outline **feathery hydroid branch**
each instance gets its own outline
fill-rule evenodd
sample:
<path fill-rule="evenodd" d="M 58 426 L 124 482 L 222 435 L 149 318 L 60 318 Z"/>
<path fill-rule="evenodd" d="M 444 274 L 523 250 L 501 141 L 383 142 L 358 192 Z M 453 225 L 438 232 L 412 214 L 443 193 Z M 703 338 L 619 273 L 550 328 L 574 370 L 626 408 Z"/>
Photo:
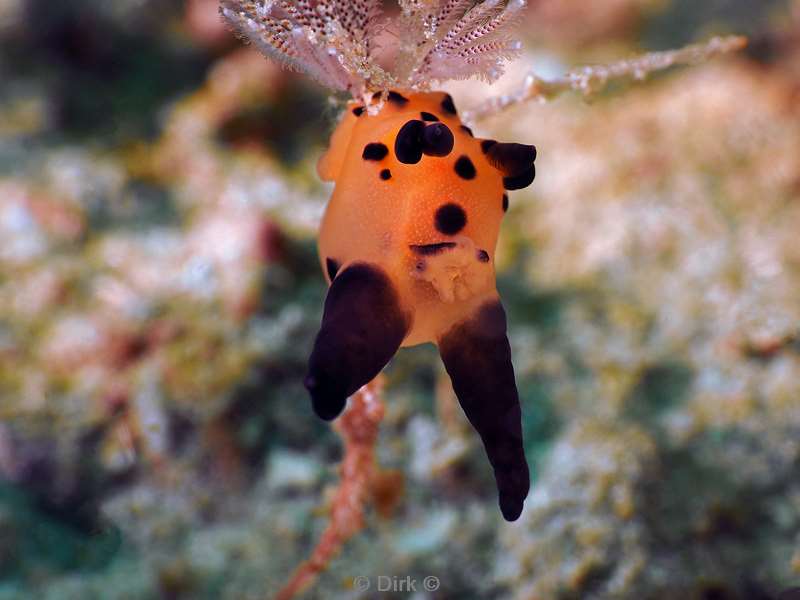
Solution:
<path fill-rule="evenodd" d="M 508 34 L 509 29 L 517 22 L 526 4 L 525 0 L 399 0 L 401 12 L 397 20 L 382 18 L 381 0 L 220 0 L 220 13 L 242 38 L 252 43 L 266 56 L 291 69 L 304 72 L 323 85 L 338 91 L 347 91 L 355 98 L 394 86 L 426 90 L 432 82 L 475 77 L 491 83 L 502 74 L 505 63 L 520 55 L 521 45 Z M 385 70 L 375 60 L 378 34 L 387 29 L 395 34 L 398 59 L 393 69 Z"/>
<path fill-rule="evenodd" d="M 304 72 L 323 85 L 335 90 L 350 91 L 355 97 L 369 87 L 390 85 L 393 79 L 377 65 L 373 55 L 377 45 L 375 41 L 381 26 L 381 0 L 350 0 L 346 2 L 336 0 L 220 0 L 220 13 L 242 38 L 253 43 L 263 54 L 290 69 Z"/>
<path fill-rule="evenodd" d="M 411 87 L 426 88 L 432 82 L 477 77 L 489 83 L 495 81 L 503 72 L 505 63 L 518 57 L 521 50 L 521 43 L 511 38 L 508 31 L 519 19 L 526 4 L 525 0 L 488 0 L 476 3 L 462 0 L 446 0 L 426 3 L 419 0 L 400 0 L 402 15 L 400 25 L 403 33 L 399 64 L 412 65 L 409 72 L 401 75 Z"/>
<path fill-rule="evenodd" d="M 609 83 L 630 78 L 642 80 L 652 73 L 678 65 L 693 65 L 744 48 L 748 39 L 739 35 L 738 36 L 715 37 L 705 43 L 691 45 L 675 50 L 649 53 L 635 58 L 623 60 L 609 65 L 586 66 L 573 69 L 560 78 L 552 80 L 544 80 L 532 73 L 527 76 L 519 89 L 510 94 L 494 97 L 473 109 L 464 112 L 461 119 L 467 122 L 474 122 L 501 112 L 510 107 L 529 100 L 548 101 L 566 92 L 575 91 L 588 98 L 604 89 Z"/>

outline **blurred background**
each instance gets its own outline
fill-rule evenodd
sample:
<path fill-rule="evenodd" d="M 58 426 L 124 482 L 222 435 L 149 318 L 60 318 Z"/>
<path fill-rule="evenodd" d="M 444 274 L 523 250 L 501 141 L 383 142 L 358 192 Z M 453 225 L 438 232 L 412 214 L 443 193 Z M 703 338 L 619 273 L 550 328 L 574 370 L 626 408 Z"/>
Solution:
<path fill-rule="evenodd" d="M 520 522 L 503 523 L 484 451 L 460 412 L 434 347 L 402 350 L 387 370 L 386 409 L 377 452 L 382 470 L 363 532 L 350 541 L 306 598 L 511 599 L 772 599 L 800 581 L 800 4 L 787 0 L 530 0 L 523 57 L 494 88 L 471 82 L 447 85 L 461 110 L 520 81 L 529 70 L 552 77 L 577 64 L 603 62 L 734 32 L 752 36 L 747 51 L 694 68 L 673 70 L 631 87 L 617 85 L 588 103 L 576 97 L 522 106 L 474 126 L 476 135 L 538 145 L 537 178 L 529 189 L 513 193 L 497 256 L 500 289 L 508 315 L 534 487 Z M 317 181 L 314 168 L 343 103 L 300 76 L 284 72 L 232 38 L 217 16 L 216 0 L 0 0 L 0 599 L 119 600 L 259 599 L 276 590 L 311 549 L 323 528 L 342 450 L 336 433 L 313 415 L 301 382 L 325 294 L 314 237 L 330 188 Z M 434 593 L 363 593 L 352 588 L 353 576 L 437 577 L 442 586 Z"/>

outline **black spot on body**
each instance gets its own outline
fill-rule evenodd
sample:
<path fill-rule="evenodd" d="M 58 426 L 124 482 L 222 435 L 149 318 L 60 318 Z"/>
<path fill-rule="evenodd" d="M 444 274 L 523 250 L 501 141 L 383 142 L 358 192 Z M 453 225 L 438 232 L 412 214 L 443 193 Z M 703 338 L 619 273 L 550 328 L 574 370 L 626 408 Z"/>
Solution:
<path fill-rule="evenodd" d="M 377 266 L 361 263 L 346 268 L 336 277 L 328 291 L 320 330 L 316 338 L 304 384 L 310 393 L 314 410 L 321 419 L 330 420 L 341 414 L 348 397 L 375 377 L 395 354 L 408 330 L 408 319 L 401 309 L 396 291 L 386 274 Z"/>
<path fill-rule="evenodd" d="M 467 215 L 462 207 L 453 203 L 449 203 L 442 206 L 436 211 L 434 221 L 436 229 L 440 232 L 446 235 L 454 235 L 461 231 L 465 226 L 467 222 Z"/>
<path fill-rule="evenodd" d="M 405 97 L 395 91 L 389 91 L 388 96 L 388 101 L 389 101 L 400 106 L 404 106 L 409 100 Z"/>
<path fill-rule="evenodd" d="M 480 262 L 487 263 L 490 261 L 490 257 L 488 253 L 484 250 L 478 250 L 477 253 L 477 257 Z"/>
<path fill-rule="evenodd" d="M 336 275 L 339 271 L 340 265 L 337 261 L 331 258 L 326 258 L 326 268 L 329 280 L 331 282 L 335 279 Z"/>
<path fill-rule="evenodd" d="M 493 468 L 498 490 L 500 510 L 507 521 L 514 521 L 520 516 L 530 485 L 529 471 L 524 452 L 519 398 L 516 386 L 509 343 L 506 334 L 506 317 L 500 302 L 491 302 L 482 306 L 472 318 L 455 326 L 438 340 L 441 356 L 465 415 L 481 437 L 489 462 Z"/>
<path fill-rule="evenodd" d="M 504 193 L 502 199 L 502 208 L 504 212 L 507 212 L 509 207 L 509 195 Z"/>
<path fill-rule="evenodd" d="M 475 179 L 476 174 L 476 170 L 473 163 L 467 155 L 463 155 L 455 162 L 455 171 L 460 178 L 467 180 Z"/>
<path fill-rule="evenodd" d="M 449 249 L 455 248 L 457 244 L 454 242 L 440 242 L 442 243 L 437 243 L 421 245 L 411 245 L 410 248 L 414 253 L 423 256 L 430 256 L 437 255 Z"/>
<path fill-rule="evenodd" d="M 391 176 L 391 171 L 388 169 L 383 169 L 380 173 L 380 178 L 385 181 L 391 179 L 392 175 Z"/>
<path fill-rule="evenodd" d="M 436 122 L 440 120 L 437 116 L 433 114 L 428 112 L 423 111 L 420 113 L 423 121 L 434 122 Z"/>
<path fill-rule="evenodd" d="M 443 110 L 452 115 L 457 115 L 457 110 L 453 101 L 451 94 L 446 94 L 444 98 L 441 103 Z"/>
<path fill-rule="evenodd" d="M 353 107 L 352 112 L 356 117 L 360 117 L 364 112 L 366 107 L 362 106 L 358 106 L 354 108 Z"/>
<path fill-rule="evenodd" d="M 383 143 L 370 143 L 365 146 L 362 155 L 363 160 L 378 161 L 383 160 L 388 154 L 388 149 Z"/>
<path fill-rule="evenodd" d="M 426 127 L 423 131 L 423 153 L 430 156 L 443 157 L 449 155 L 453 148 L 454 144 L 454 137 L 450 129 L 443 123 L 436 123 Z"/>
<path fill-rule="evenodd" d="M 461 125 L 461 130 L 468 134 L 470 137 L 474 137 L 474 134 L 470 127 L 469 127 L 465 125 Z"/>
<path fill-rule="evenodd" d="M 423 132 L 425 128 L 424 122 L 420 120 L 409 120 L 400 129 L 395 140 L 395 154 L 399 162 L 406 164 L 415 164 L 420 161 L 423 153 Z"/>

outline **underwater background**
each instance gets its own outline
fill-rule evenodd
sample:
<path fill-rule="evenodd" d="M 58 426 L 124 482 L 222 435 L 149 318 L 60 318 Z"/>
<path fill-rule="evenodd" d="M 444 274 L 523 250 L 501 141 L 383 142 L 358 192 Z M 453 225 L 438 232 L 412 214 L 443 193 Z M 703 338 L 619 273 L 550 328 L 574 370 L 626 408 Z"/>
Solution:
<path fill-rule="evenodd" d="M 463 416 L 433 346 L 402 350 L 386 370 L 385 413 L 377 448 L 380 469 L 364 526 L 302 598 L 345 599 L 788 599 L 800 580 L 800 2 L 787 0 L 532 0 L 520 29 L 526 53 L 495 86 L 465 81 L 446 85 L 461 110 L 514 86 L 531 68 L 546 78 L 580 64 L 606 62 L 734 32 L 751 36 L 746 52 L 612 88 L 588 102 L 577 96 L 521 105 L 473 126 L 476 135 L 537 145 L 537 179 L 530 188 L 512 194 L 497 253 L 498 287 L 506 305 L 533 487 L 520 521 L 506 524 L 497 510 L 494 481 L 478 439 Z M 301 76 L 282 70 L 236 40 L 219 20 L 216 0 L 0 0 L 0 600 L 229 600 L 269 598 L 309 554 L 322 532 L 342 450 L 337 432 L 314 415 L 301 382 L 326 295 L 314 238 L 331 187 L 319 182 L 314 168 L 344 103 Z M 401 579 L 416 582 L 415 590 L 399 589 Z"/>

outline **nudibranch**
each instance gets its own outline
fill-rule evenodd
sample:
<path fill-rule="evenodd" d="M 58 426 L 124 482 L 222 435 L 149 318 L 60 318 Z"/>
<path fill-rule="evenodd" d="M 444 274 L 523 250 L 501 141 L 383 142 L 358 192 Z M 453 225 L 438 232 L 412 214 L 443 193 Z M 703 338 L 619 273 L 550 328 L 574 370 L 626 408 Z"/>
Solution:
<path fill-rule="evenodd" d="M 503 29 L 519 17 L 525 0 L 399 0 L 400 14 L 397 24 L 398 55 L 394 71 L 385 71 L 373 56 L 381 30 L 381 0 L 221 0 L 222 16 L 266 54 L 336 90 L 353 95 L 317 168 L 322 180 L 336 182 L 318 237 L 321 263 L 329 285 L 320 329 L 311 352 L 305 382 L 316 414 L 328 421 L 342 413 L 349 397 L 377 376 L 401 347 L 431 342 L 437 345 L 463 411 L 480 436 L 495 474 L 502 515 L 511 522 L 519 517 L 531 483 L 522 440 L 521 411 L 508 342 L 506 316 L 496 288 L 494 262 L 500 225 L 508 204 L 507 191 L 526 187 L 534 181 L 536 149 L 529 145 L 478 139 L 460 119 L 451 95 L 429 91 L 431 81 L 477 76 L 491 83 L 502 73 L 504 62 L 519 54 L 520 44 L 506 36 Z"/>
<path fill-rule="evenodd" d="M 350 103 L 317 167 L 321 179 L 336 183 L 320 229 L 319 248 L 322 267 L 330 284 L 321 327 L 315 342 L 305 382 L 317 414 L 328 421 L 341 413 L 348 397 L 379 374 L 400 347 L 435 342 L 465 414 L 480 435 L 495 473 L 502 513 L 510 521 L 518 517 L 529 488 L 529 474 L 523 448 L 520 407 L 506 331 L 506 316 L 495 286 L 494 257 L 501 221 L 509 203 L 506 191 L 525 187 L 535 179 L 535 147 L 475 138 L 469 128 L 461 124 L 451 95 L 439 92 L 391 91 L 379 111 L 372 115 L 363 104 Z"/>

